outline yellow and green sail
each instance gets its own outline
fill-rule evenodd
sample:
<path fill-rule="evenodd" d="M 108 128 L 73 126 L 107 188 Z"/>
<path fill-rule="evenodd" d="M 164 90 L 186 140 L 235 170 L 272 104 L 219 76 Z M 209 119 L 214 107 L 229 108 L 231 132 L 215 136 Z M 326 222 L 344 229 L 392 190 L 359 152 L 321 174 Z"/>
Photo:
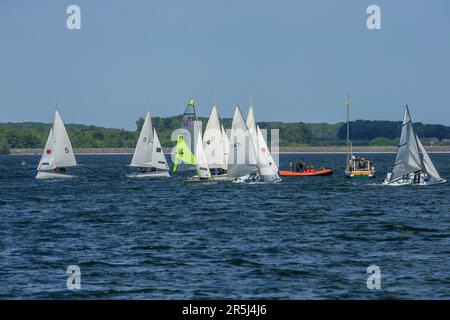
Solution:
<path fill-rule="evenodd" d="M 196 159 L 194 155 L 184 141 L 183 137 L 180 135 L 177 140 L 177 144 L 175 148 L 175 159 L 174 163 L 173 172 L 176 172 L 179 162 L 184 163 L 192 165 L 196 165 Z"/>

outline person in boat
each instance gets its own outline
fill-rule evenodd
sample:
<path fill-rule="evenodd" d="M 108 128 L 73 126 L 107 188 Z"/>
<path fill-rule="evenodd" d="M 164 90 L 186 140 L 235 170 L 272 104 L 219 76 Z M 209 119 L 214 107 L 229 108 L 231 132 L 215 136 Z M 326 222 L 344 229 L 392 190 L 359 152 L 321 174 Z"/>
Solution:
<path fill-rule="evenodd" d="M 55 173 L 59 173 L 64 174 L 66 172 L 65 168 L 61 167 L 57 167 L 59 168 L 55 168 L 54 171 Z"/>
<path fill-rule="evenodd" d="M 259 172 L 255 171 L 257 172 L 252 172 L 249 176 L 247 180 L 249 182 L 259 182 L 260 180 L 260 176 Z"/>
<path fill-rule="evenodd" d="M 296 165 L 296 171 L 299 172 L 303 172 L 304 168 L 304 163 L 303 165 L 302 161 L 298 161 Z"/>
<path fill-rule="evenodd" d="M 415 184 L 419 184 L 421 181 L 421 173 L 419 172 L 420 173 L 416 173 L 414 174 L 413 183 Z"/>

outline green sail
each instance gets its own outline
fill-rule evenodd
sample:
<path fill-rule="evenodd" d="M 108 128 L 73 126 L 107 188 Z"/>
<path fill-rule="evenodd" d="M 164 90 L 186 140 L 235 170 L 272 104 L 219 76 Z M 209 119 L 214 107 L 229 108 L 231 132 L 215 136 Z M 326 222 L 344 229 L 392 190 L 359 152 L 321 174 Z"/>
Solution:
<path fill-rule="evenodd" d="M 184 141 L 183 137 L 180 135 L 178 138 L 176 147 L 175 148 L 175 159 L 174 163 L 173 172 L 176 172 L 179 162 L 194 165 L 196 165 L 196 159 L 194 155 Z"/>

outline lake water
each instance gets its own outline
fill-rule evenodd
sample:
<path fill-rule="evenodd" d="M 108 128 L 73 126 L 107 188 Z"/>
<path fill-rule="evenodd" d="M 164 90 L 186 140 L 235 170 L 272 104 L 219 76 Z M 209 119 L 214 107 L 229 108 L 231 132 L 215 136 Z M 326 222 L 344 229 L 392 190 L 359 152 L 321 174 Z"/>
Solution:
<path fill-rule="evenodd" d="M 301 159 L 305 162 L 331 167 L 336 173 L 327 177 L 286 177 L 278 184 L 237 185 L 229 182 L 213 183 L 194 183 L 186 181 L 187 173 L 177 174 L 172 179 L 152 180 L 133 180 L 125 177 L 131 157 L 125 155 L 77 156 L 81 166 L 69 171 L 81 177 L 65 181 L 35 181 L 34 176 L 39 156 L 0 156 L 0 298 L 67 299 L 87 298 L 92 299 L 198 299 L 231 298 L 318 299 L 329 298 L 350 299 L 425 298 L 450 299 L 450 184 L 422 187 L 384 187 L 377 184 L 390 168 L 395 158 L 395 154 L 372 154 L 379 178 L 369 181 L 345 180 L 342 173 L 346 154 L 285 155 L 281 156 L 281 167 L 287 168 L 289 162 Z M 381 290 L 369 290 L 366 285 L 368 265 L 377 264 L 381 270 Z M 78 265 L 81 270 L 81 289 L 72 291 L 66 287 L 68 265 Z M 430 154 L 441 176 L 450 180 L 450 154 Z"/>

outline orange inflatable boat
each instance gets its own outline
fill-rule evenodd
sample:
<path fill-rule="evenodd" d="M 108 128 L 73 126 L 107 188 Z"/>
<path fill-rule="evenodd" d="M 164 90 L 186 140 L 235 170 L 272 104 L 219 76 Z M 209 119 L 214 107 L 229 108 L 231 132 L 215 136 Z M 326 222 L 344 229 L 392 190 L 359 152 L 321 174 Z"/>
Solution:
<path fill-rule="evenodd" d="M 308 169 L 303 171 L 296 171 L 280 170 L 279 173 L 280 176 L 325 176 L 330 175 L 334 172 L 330 169 L 323 168 L 319 170 L 312 169 Z"/>

